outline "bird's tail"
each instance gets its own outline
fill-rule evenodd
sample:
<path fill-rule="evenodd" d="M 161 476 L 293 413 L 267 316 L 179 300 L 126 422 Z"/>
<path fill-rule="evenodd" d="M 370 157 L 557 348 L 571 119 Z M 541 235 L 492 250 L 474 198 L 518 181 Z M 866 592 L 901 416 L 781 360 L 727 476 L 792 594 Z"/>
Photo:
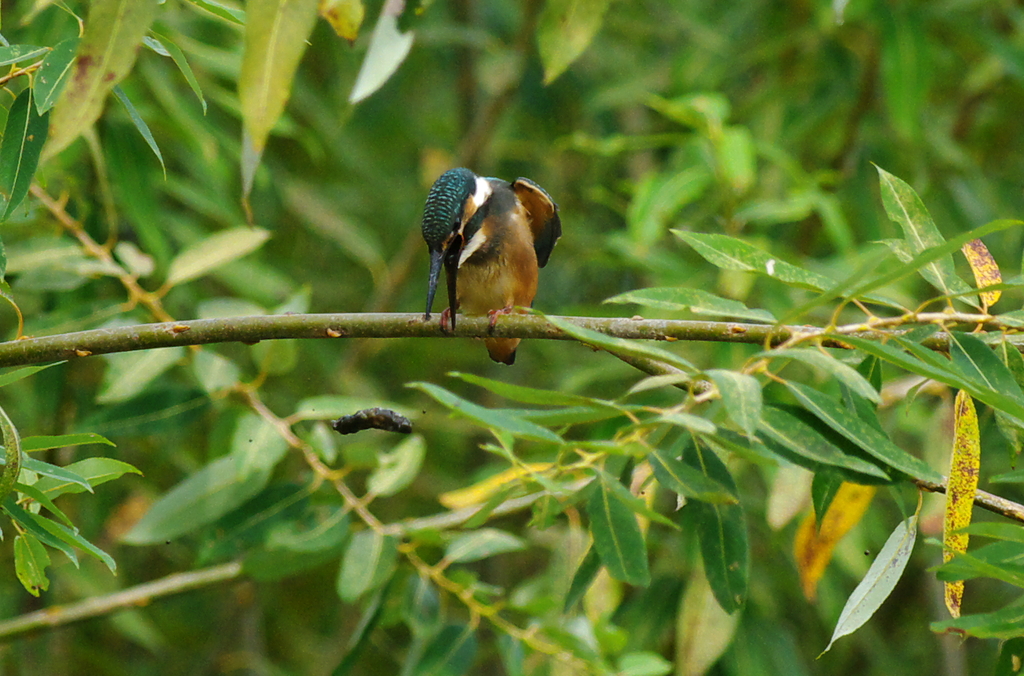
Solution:
<path fill-rule="evenodd" d="M 509 365 L 514 364 L 516 350 L 520 340 L 519 338 L 489 338 L 484 341 L 490 357 L 493 361 Z"/>

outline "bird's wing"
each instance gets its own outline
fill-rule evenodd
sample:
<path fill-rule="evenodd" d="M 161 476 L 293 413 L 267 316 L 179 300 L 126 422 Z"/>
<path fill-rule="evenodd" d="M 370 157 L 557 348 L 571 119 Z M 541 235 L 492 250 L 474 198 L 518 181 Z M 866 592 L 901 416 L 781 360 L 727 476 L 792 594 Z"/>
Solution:
<path fill-rule="evenodd" d="M 527 178 L 518 178 L 511 185 L 516 196 L 527 212 L 539 266 L 544 268 L 556 242 L 561 235 L 561 225 L 557 206 L 546 192 L 537 184 Z"/>

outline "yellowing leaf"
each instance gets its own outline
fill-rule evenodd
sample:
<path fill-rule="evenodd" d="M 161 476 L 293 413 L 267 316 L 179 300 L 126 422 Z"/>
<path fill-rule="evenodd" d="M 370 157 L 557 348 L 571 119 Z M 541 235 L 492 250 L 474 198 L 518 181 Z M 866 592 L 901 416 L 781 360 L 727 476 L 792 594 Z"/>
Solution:
<path fill-rule="evenodd" d="M 972 398 L 962 390 L 957 393 L 955 400 L 954 444 L 951 456 L 944 522 L 944 544 L 943 561 L 949 561 L 955 553 L 962 553 L 967 551 L 969 535 L 960 531 L 970 525 L 974 498 L 977 487 L 980 462 L 980 437 L 978 420 Z M 959 617 L 964 585 L 962 580 L 944 583 L 945 603 L 952 617 Z"/>
<path fill-rule="evenodd" d="M 979 239 L 973 239 L 963 245 L 962 250 L 974 274 L 976 285 L 981 288 L 1002 283 L 1001 273 L 997 264 L 985 244 Z M 997 302 L 1001 295 L 1001 291 L 986 291 L 979 294 L 983 305 L 986 310 Z"/>
<path fill-rule="evenodd" d="M 439 496 L 439 502 L 449 509 L 455 510 L 485 503 L 489 498 L 503 488 L 506 484 L 516 481 L 522 477 L 544 471 L 550 467 L 552 463 L 530 463 L 525 465 L 511 468 L 468 487 L 444 493 Z"/>
<path fill-rule="evenodd" d="M 844 482 L 837 492 L 824 516 L 819 524 L 813 513 L 809 513 L 797 531 L 794 542 L 794 552 L 804 594 L 810 600 L 816 599 L 816 587 L 827 565 L 831 559 L 835 546 L 849 530 L 861 520 L 876 491 L 875 487 Z"/>
<path fill-rule="evenodd" d="M 84 33 L 78 45 L 76 57 L 65 86 L 55 106 L 50 121 L 49 139 L 43 151 L 44 159 L 54 156 L 66 147 L 99 118 L 108 93 L 132 70 L 140 44 L 153 19 L 157 3 L 153 0 L 97 0 L 91 4 Z"/>
<path fill-rule="evenodd" d="M 319 0 L 319 13 L 332 27 L 338 36 L 351 42 L 355 41 L 358 36 L 359 30 L 364 18 L 365 10 L 362 0 Z"/>

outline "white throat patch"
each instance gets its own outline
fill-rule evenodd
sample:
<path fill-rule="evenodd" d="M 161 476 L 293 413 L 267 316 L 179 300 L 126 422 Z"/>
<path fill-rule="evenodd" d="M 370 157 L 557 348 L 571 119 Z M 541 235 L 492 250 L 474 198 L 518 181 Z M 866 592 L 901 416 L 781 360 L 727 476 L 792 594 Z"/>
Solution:
<path fill-rule="evenodd" d="M 476 189 L 471 198 L 474 206 L 474 212 L 480 208 L 492 194 L 492 189 L 489 181 L 482 177 L 477 176 L 475 180 L 476 185 Z"/>

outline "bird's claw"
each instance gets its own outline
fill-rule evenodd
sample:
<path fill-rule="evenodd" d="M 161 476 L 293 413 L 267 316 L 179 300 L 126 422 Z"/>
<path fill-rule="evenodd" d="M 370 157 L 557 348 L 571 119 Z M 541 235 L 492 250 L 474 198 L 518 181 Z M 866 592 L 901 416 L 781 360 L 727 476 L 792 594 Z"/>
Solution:
<path fill-rule="evenodd" d="M 488 334 L 493 335 L 499 315 L 507 315 L 512 313 L 512 306 L 499 309 L 489 310 L 487 314 L 489 319 Z"/>
<path fill-rule="evenodd" d="M 451 324 L 451 313 L 450 308 L 445 308 L 440 315 L 440 327 L 442 332 L 446 334 L 452 333 L 453 331 Z"/>

